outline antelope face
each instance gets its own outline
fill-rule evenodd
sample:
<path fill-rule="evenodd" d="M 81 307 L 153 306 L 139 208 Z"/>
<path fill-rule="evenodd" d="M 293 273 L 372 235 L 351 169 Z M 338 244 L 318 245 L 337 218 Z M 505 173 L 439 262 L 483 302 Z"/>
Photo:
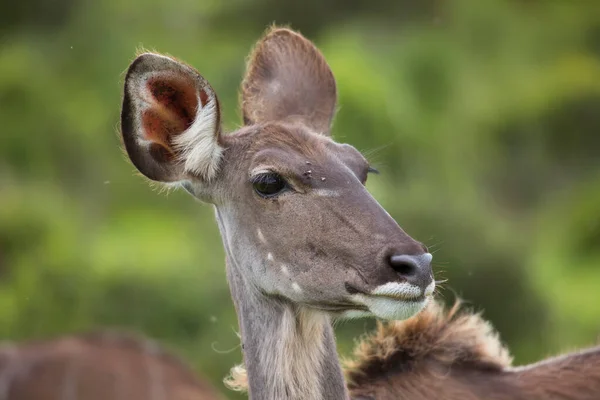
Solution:
<path fill-rule="evenodd" d="M 252 56 L 242 88 L 242 105 L 245 127 L 227 136 L 221 133 L 218 100 L 211 87 L 195 70 L 170 58 L 152 54 L 141 55 L 134 61 L 127 74 L 122 119 L 122 133 L 129 156 L 138 169 L 150 179 L 181 185 L 193 195 L 216 206 L 218 220 L 232 273 L 240 276 L 246 285 L 258 293 L 346 317 L 373 315 L 387 319 L 406 319 L 421 310 L 433 293 L 434 285 L 431 269 L 431 256 L 423 245 L 408 236 L 363 186 L 371 169 L 366 159 L 350 145 L 335 143 L 328 134 L 336 103 L 335 80 L 321 54 L 307 39 L 287 29 L 275 29 L 259 42 Z"/>
<path fill-rule="evenodd" d="M 396 319 L 407 318 L 422 308 L 434 289 L 430 265 L 431 257 L 423 246 L 409 237 L 367 191 L 364 185 L 370 168 L 364 157 L 351 146 L 337 143 L 298 124 L 269 123 L 249 128 L 227 144 L 228 151 L 224 154 L 224 189 L 223 204 L 218 206 L 219 214 L 233 251 L 230 255 L 237 264 L 246 266 L 254 284 L 267 294 L 283 297 L 297 303 L 348 316 L 373 313 L 379 317 Z M 228 162 L 230 157 L 238 162 Z M 244 172 L 240 178 L 240 167 Z"/>

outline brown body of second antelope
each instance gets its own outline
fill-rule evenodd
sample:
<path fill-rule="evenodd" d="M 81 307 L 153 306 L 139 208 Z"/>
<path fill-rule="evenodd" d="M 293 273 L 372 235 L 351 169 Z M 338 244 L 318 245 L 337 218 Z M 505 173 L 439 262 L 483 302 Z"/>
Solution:
<path fill-rule="evenodd" d="M 218 391 L 196 375 L 194 371 L 177 358 L 160 348 L 155 342 L 139 336 L 121 332 L 104 331 L 72 335 L 50 340 L 33 341 L 16 344 L 6 343 L 0 345 L 0 400 L 219 400 L 223 400 Z"/>
<path fill-rule="evenodd" d="M 431 300 L 435 286 L 431 269 L 431 255 L 423 245 L 409 236 L 364 188 L 368 173 L 373 170 L 366 159 L 353 147 L 333 141 L 330 134 L 337 99 L 335 79 L 324 58 L 312 43 L 291 29 L 271 29 L 257 44 L 249 59 L 241 93 L 241 105 L 244 124 L 238 131 L 227 134 L 221 130 L 221 112 L 217 96 L 206 80 L 193 68 L 172 58 L 152 53 L 141 54 L 133 61 L 126 74 L 121 116 L 121 133 L 127 154 L 136 168 L 149 179 L 182 188 L 198 199 L 214 205 L 218 224 L 225 249 L 227 278 L 238 316 L 250 397 L 255 400 L 347 400 L 349 396 L 337 355 L 331 320 L 335 318 L 370 316 L 391 320 L 405 320 L 425 308 Z M 441 389 L 433 398 L 448 398 Z"/>
<path fill-rule="evenodd" d="M 366 337 L 357 345 L 354 358 L 346 362 L 346 373 L 349 382 L 350 396 L 353 400 L 422 400 L 429 399 L 452 400 L 590 400 L 597 399 L 600 392 L 600 348 L 570 354 L 525 367 L 511 368 L 508 353 L 489 324 L 478 315 L 459 311 L 457 306 L 446 313 L 438 303 L 432 303 L 416 317 L 403 321 L 380 324 L 376 332 Z M 121 332 L 105 331 L 66 336 L 57 339 L 16 344 L 6 343 L 0 346 L 0 400 L 223 400 L 222 396 L 184 363 L 149 339 Z M 238 390 L 246 390 L 247 383 L 243 374 L 236 383 Z"/>

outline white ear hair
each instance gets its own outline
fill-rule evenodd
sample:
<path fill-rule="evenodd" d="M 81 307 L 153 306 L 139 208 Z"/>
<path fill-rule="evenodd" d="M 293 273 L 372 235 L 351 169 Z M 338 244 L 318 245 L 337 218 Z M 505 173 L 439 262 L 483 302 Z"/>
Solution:
<path fill-rule="evenodd" d="M 193 124 L 185 131 L 179 135 L 175 136 L 173 142 L 175 149 L 179 155 L 179 159 L 183 162 L 185 171 L 201 176 L 208 181 L 217 173 L 222 155 L 223 150 L 218 141 L 218 136 L 214 133 L 220 127 L 216 126 L 219 121 L 217 100 L 212 91 L 204 91 L 208 94 L 208 99 L 205 105 L 198 98 L 198 107 Z"/>

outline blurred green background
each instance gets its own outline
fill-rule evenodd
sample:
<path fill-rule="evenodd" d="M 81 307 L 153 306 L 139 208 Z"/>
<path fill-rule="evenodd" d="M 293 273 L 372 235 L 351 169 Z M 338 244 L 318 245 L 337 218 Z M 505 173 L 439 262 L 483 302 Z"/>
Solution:
<path fill-rule="evenodd" d="M 211 82 L 222 102 L 226 128 L 231 131 L 242 123 L 236 101 L 247 52 L 271 22 L 290 24 L 318 43 L 338 79 L 340 109 L 334 129 L 335 137 L 364 151 L 383 174 L 371 177 L 368 186 L 382 204 L 412 236 L 434 248 L 437 277 L 450 279 L 441 294 L 449 302 L 457 293 L 492 321 L 520 364 L 564 350 L 595 343 L 600 333 L 600 1 L 510 1 L 308 0 L 301 2 L 266 0 L 185 0 L 173 2 L 153 0 L 31 0 L 0 3 L 0 338 L 9 339 L 43 338 L 100 326 L 126 327 L 146 333 L 181 355 L 231 397 L 220 382 L 230 367 L 241 360 L 236 318 L 225 279 L 223 250 L 210 206 L 198 204 L 183 192 L 164 195 L 153 192 L 121 154 L 117 135 L 123 74 L 138 47 L 169 53 L 195 66 Z M 355 337 L 373 327 L 373 321 L 363 320 L 339 325 L 340 352 L 348 353 Z"/>

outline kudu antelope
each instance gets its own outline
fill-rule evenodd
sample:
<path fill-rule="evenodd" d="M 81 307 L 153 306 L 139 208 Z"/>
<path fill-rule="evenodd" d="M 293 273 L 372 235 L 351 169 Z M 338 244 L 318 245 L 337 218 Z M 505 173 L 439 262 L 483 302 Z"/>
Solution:
<path fill-rule="evenodd" d="M 121 116 L 121 133 L 128 156 L 137 169 L 149 179 L 184 189 L 196 198 L 214 205 L 218 224 L 225 248 L 227 276 L 239 321 L 250 397 L 254 399 L 345 400 L 349 397 L 336 351 L 331 319 L 341 317 L 377 316 L 383 319 L 403 320 L 427 307 L 435 288 L 430 264 L 431 256 L 423 245 L 409 237 L 363 186 L 372 167 L 353 146 L 332 141 L 330 127 L 336 107 L 336 84 L 332 73 L 322 55 L 310 41 L 290 29 L 274 28 L 259 41 L 250 57 L 242 85 L 241 102 L 244 126 L 231 134 L 222 133 L 219 101 L 211 86 L 196 70 L 170 57 L 149 53 L 139 55 L 127 70 Z M 433 398 L 456 399 L 439 390 Z M 388 365 L 390 374 L 403 364 Z"/>
<path fill-rule="evenodd" d="M 118 332 L 107 331 L 73 335 L 51 340 L 26 342 L 19 344 L 5 343 L 0 345 L 0 400 L 223 400 L 216 390 L 197 376 L 193 371 L 177 358 L 160 348 L 152 341 L 135 335 Z"/>
<path fill-rule="evenodd" d="M 221 132 L 221 114 L 218 99 L 208 82 L 190 67 L 170 57 L 149 53 L 138 55 L 126 73 L 121 120 L 122 137 L 128 155 L 139 171 L 150 179 L 182 187 L 198 199 L 214 204 L 218 223 L 226 252 L 227 276 L 238 315 L 251 398 L 263 400 L 300 399 L 304 400 L 347 399 L 348 394 L 339 363 L 330 318 L 334 316 L 374 315 L 388 319 L 404 319 L 415 314 L 426 305 L 434 290 L 430 264 L 431 256 L 423 245 L 409 237 L 364 187 L 370 167 L 366 159 L 350 145 L 336 143 L 330 137 L 330 126 L 336 106 L 336 85 L 332 74 L 322 55 L 307 39 L 289 29 L 273 29 L 257 46 L 249 62 L 241 96 L 244 126 L 232 134 Z"/>

